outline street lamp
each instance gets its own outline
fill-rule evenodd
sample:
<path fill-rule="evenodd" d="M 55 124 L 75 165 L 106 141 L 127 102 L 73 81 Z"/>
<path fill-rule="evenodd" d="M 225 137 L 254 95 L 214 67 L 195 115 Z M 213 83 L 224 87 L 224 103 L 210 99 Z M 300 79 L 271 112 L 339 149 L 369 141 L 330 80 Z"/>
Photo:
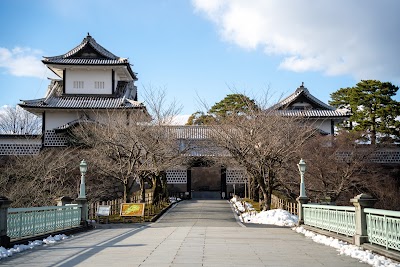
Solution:
<path fill-rule="evenodd" d="M 301 177 L 300 190 L 300 198 L 306 198 L 305 188 L 304 179 L 304 174 L 306 170 L 306 164 L 302 158 L 297 165 L 298 166 Z"/>
<path fill-rule="evenodd" d="M 80 193 L 78 198 L 81 199 L 86 199 L 85 186 L 85 175 L 87 171 L 87 164 L 85 160 L 83 159 L 80 163 L 79 168 L 80 166 L 81 178 L 80 189 Z"/>

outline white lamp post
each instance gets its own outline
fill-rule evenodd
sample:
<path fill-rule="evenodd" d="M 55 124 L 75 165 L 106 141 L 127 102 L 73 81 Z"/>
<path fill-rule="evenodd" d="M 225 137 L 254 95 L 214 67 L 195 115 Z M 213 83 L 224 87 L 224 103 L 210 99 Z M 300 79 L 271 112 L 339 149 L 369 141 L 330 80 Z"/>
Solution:
<path fill-rule="evenodd" d="M 297 165 L 298 166 L 301 177 L 300 190 L 300 198 L 306 198 L 305 186 L 304 181 L 304 174 L 306 170 L 306 164 L 302 158 Z"/>
<path fill-rule="evenodd" d="M 85 186 L 85 175 L 87 171 L 87 163 L 83 159 L 80 163 L 79 168 L 80 166 L 81 178 L 80 189 L 80 193 L 78 198 L 81 199 L 86 199 Z"/>

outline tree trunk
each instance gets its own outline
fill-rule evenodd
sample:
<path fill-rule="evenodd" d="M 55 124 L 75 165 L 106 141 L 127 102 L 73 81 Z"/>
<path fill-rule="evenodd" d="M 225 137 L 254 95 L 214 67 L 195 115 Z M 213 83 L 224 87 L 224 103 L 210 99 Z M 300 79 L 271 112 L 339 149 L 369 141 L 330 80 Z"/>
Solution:
<path fill-rule="evenodd" d="M 128 199 L 128 185 L 127 183 L 123 183 L 123 189 L 124 187 L 123 192 L 123 199 L 125 203 L 129 203 L 130 201 L 130 199 Z"/>
<path fill-rule="evenodd" d="M 372 119 L 371 135 L 371 144 L 374 145 L 376 144 L 376 121 L 374 116 Z"/>
<path fill-rule="evenodd" d="M 259 176 L 258 178 L 257 176 L 257 180 L 259 187 L 259 191 L 261 191 L 262 196 L 262 201 L 260 197 L 259 203 L 260 201 L 260 209 L 262 206 L 262 210 L 267 210 L 267 202 L 266 202 L 268 198 L 267 189 L 267 185 L 266 187 L 265 181 L 263 176 Z"/>
<path fill-rule="evenodd" d="M 164 193 L 162 183 L 162 173 L 158 176 L 154 175 L 152 178 L 152 182 L 153 184 L 152 188 L 153 194 L 153 202 L 151 203 L 155 204 L 159 202 L 160 202 L 163 197 Z"/>
<path fill-rule="evenodd" d="M 260 187 L 263 198 L 262 201 L 262 209 L 263 211 L 271 209 L 270 208 L 270 200 L 268 205 L 268 195 L 267 191 L 265 187 Z"/>
<path fill-rule="evenodd" d="M 274 187 L 275 179 L 275 175 L 273 171 L 269 168 L 267 173 L 268 175 L 267 180 L 267 184 L 266 189 L 267 190 L 263 191 L 264 196 L 264 200 L 265 204 L 264 210 L 270 210 L 271 208 L 272 196 L 272 192 Z"/>
<path fill-rule="evenodd" d="M 272 197 L 272 193 L 273 189 L 271 185 L 269 187 L 268 185 L 267 192 L 266 196 L 264 196 L 265 200 L 265 210 L 270 210 L 271 208 Z"/>
<path fill-rule="evenodd" d="M 250 185 L 251 197 L 252 200 L 258 202 L 260 198 L 259 197 L 259 192 L 257 180 L 253 177 L 251 177 Z"/>
<path fill-rule="evenodd" d="M 141 198 L 140 202 L 143 203 L 145 203 L 145 182 L 143 177 L 141 177 L 140 180 L 140 184 Z"/>

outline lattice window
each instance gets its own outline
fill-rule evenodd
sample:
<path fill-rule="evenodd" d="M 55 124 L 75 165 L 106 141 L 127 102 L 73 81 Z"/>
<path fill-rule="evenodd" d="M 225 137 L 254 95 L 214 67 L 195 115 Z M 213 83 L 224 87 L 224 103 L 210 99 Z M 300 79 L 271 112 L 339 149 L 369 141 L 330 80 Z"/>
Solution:
<path fill-rule="evenodd" d="M 242 169 L 227 169 L 226 172 L 226 183 L 229 184 L 242 184 L 247 183 L 247 180 L 246 171 Z"/>
<path fill-rule="evenodd" d="M 73 84 L 73 88 L 78 89 L 83 89 L 84 87 L 84 81 L 74 81 Z"/>
<path fill-rule="evenodd" d="M 48 130 L 45 132 L 44 141 L 44 146 L 66 146 L 66 142 L 67 142 L 66 136 L 62 134 L 58 134 L 53 130 Z"/>
<path fill-rule="evenodd" d="M 186 184 L 187 182 L 187 170 L 168 170 L 166 171 L 166 175 L 167 183 L 170 184 Z"/>
<path fill-rule="evenodd" d="M 41 144 L 0 144 L 0 155 L 37 155 L 39 152 L 41 148 Z"/>
<path fill-rule="evenodd" d="M 104 89 L 104 81 L 96 81 L 94 82 L 95 88 L 96 89 Z"/>
<path fill-rule="evenodd" d="M 399 163 L 400 161 L 400 151 L 378 151 L 374 152 L 371 158 L 371 162 L 378 163 Z"/>

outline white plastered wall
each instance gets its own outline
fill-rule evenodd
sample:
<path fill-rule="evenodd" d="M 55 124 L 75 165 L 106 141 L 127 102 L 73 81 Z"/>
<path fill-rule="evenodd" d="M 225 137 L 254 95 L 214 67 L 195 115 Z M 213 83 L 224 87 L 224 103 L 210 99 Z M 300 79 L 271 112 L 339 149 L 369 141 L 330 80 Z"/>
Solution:
<path fill-rule="evenodd" d="M 89 110 L 80 110 L 82 111 L 70 110 L 72 111 L 66 110 L 50 111 L 46 112 L 45 120 L 45 130 L 52 130 L 65 124 L 71 122 L 80 118 L 85 114 L 92 120 L 102 123 L 106 123 L 110 119 L 117 118 L 121 116 L 125 119 L 126 111 L 114 111 L 110 110 L 108 111 L 103 109 L 97 110 L 93 110 L 87 109 Z"/>
<path fill-rule="evenodd" d="M 327 133 L 332 134 L 331 131 L 331 119 L 319 119 L 311 121 L 312 126 L 321 130 Z"/>
<path fill-rule="evenodd" d="M 112 69 L 105 70 L 93 69 L 94 70 L 80 69 L 66 69 L 65 92 L 67 94 L 112 94 Z M 74 82 L 83 82 L 83 88 L 74 88 Z M 98 82 L 104 83 L 104 88 L 95 88 L 95 83 Z"/>
<path fill-rule="evenodd" d="M 69 111 L 49 111 L 51 112 L 46 112 L 45 119 L 45 130 L 52 130 L 60 126 L 75 120 L 79 118 L 79 116 L 77 112 L 76 111 L 72 111 L 68 112 Z"/>

